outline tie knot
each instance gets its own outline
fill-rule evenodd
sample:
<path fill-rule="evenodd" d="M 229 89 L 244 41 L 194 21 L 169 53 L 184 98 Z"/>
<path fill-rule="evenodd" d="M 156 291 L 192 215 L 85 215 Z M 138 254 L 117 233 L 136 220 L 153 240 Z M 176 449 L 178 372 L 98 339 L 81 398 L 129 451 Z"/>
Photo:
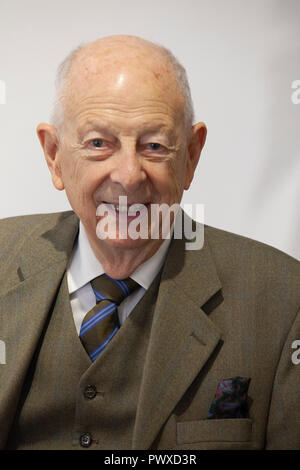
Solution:
<path fill-rule="evenodd" d="M 110 277 L 106 274 L 103 274 L 98 277 L 90 281 L 96 296 L 96 301 L 98 302 L 101 300 L 106 299 L 110 300 L 118 305 L 128 296 L 136 289 L 140 286 L 138 283 L 129 277 L 125 279 L 120 280 L 114 279 Z"/>

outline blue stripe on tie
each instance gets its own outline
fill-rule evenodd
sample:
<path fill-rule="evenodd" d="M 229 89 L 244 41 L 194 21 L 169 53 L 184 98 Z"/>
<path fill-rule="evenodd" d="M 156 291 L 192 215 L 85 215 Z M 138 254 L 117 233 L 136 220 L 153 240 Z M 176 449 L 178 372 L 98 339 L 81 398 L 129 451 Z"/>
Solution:
<path fill-rule="evenodd" d="M 119 280 L 111 278 L 111 277 L 106 274 L 105 274 L 108 278 L 112 280 L 121 290 L 126 298 L 130 293 L 129 289 L 127 285 L 123 280 Z"/>
<path fill-rule="evenodd" d="M 80 331 L 80 337 L 82 336 L 88 331 L 96 324 L 107 316 L 113 313 L 116 307 L 112 304 L 107 306 L 96 313 L 88 320 L 83 324 L 82 325 Z"/>
<path fill-rule="evenodd" d="M 110 315 L 115 311 L 114 310 L 104 313 L 104 315 L 101 311 L 101 315 L 96 317 L 95 319 L 93 315 L 93 322 L 87 326 L 84 327 L 80 332 L 80 337 L 81 337 L 85 334 L 91 329 L 98 323 L 102 321 L 105 318 Z"/>
<path fill-rule="evenodd" d="M 83 323 L 82 324 L 80 331 L 80 337 L 82 336 L 88 331 L 96 324 L 107 316 L 111 314 L 115 311 L 115 304 L 110 304 L 105 307 L 101 309 L 85 322 Z"/>
<path fill-rule="evenodd" d="M 123 280 L 118 280 L 118 284 L 119 283 L 121 288 L 123 291 L 124 292 L 125 290 L 125 294 L 127 297 L 130 293 L 128 286 Z"/>
<path fill-rule="evenodd" d="M 96 300 L 97 302 L 101 300 L 107 300 L 107 297 L 106 297 L 93 287 L 92 286 L 95 296 L 96 296 Z"/>
<path fill-rule="evenodd" d="M 112 310 L 110 309 L 115 308 L 115 303 L 111 303 L 101 308 L 99 305 L 99 310 L 91 317 L 85 321 L 83 321 L 82 326 L 84 327 L 89 325 L 93 320 L 95 316 L 97 316 L 101 315 L 101 314 L 106 312 L 108 310 Z"/>
<path fill-rule="evenodd" d="M 98 346 L 95 350 L 92 351 L 89 355 L 92 361 L 94 361 L 102 351 L 108 343 L 117 332 L 119 328 L 117 327 L 115 327 L 115 328 L 102 344 Z"/>

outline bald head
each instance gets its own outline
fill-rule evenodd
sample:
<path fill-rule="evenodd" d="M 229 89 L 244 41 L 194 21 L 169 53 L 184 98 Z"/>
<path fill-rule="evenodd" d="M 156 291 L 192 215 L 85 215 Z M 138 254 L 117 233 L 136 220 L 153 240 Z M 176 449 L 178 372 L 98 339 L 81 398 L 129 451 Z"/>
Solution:
<path fill-rule="evenodd" d="M 51 121 L 60 134 L 65 120 L 69 112 L 73 112 L 76 104 L 75 96 L 79 99 L 87 90 L 100 83 L 105 88 L 112 85 L 122 87 L 123 84 L 124 91 L 132 89 L 145 93 L 145 86 L 151 83 L 165 100 L 174 101 L 178 107 L 182 106 L 184 124 L 187 130 L 191 128 L 194 116 L 190 92 L 185 70 L 169 50 L 163 47 L 138 37 L 125 35 L 116 35 L 102 38 L 78 47 L 70 53 L 60 65 L 58 69 L 56 84 L 56 96 Z"/>

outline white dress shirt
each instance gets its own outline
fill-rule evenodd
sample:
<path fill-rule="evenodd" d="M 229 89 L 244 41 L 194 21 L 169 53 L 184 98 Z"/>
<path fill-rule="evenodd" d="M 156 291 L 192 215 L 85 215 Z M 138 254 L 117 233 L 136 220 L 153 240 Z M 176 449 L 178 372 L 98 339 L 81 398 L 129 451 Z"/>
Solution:
<path fill-rule="evenodd" d="M 105 272 L 100 262 L 96 257 L 91 247 L 83 225 L 80 220 L 78 238 L 70 258 L 67 268 L 67 280 L 70 297 L 70 301 L 76 328 L 79 335 L 81 325 L 85 315 L 96 303 L 95 296 L 91 286 L 90 281 Z M 165 239 L 155 254 L 135 270 L 130 277 L 140 284 L 141 287 L 128 296 L 118 307 L 118 313 L 121 326 L 130 313 L 149 287 L 161 268 L 165 260 L 171 239 L 172 231 L 169 239 Z"/>

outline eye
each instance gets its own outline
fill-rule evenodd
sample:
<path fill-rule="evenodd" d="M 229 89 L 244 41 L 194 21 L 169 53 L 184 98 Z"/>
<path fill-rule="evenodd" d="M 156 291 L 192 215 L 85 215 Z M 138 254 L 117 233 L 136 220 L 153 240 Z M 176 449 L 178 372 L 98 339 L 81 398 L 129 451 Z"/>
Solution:
<path fill-rule="evenodd" d="M 151 150 L 156 150 L 154 151 L 161 149 L 162 147 L 162 145 L 158 143 L 152 142 L 154 143 L 149 143 L 148 146 L 149 146 Z"/>
<path fill-rule="evenodd" d="M 96 138 L 98 139 L 94 139 L 90 141 L 90 144 L 95 148 L 101 148 L 105 145 L 105 141 L 102 139 Z"/>

